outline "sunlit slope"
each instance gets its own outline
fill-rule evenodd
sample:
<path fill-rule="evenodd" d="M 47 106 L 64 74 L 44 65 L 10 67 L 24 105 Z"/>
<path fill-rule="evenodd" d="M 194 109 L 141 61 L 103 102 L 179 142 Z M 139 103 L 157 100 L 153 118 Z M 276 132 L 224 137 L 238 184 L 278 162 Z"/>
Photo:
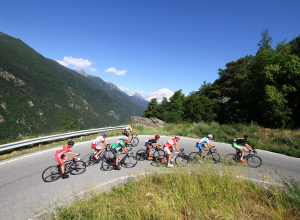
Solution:
<path fill-rule="evenodd" d="M 0 135 L 0 139 L 11 137 L 23 136 L 30 133 L 37 134 L 48 133 L 62 130 L 62 122 L 67 117 L 76 120 L 78 129 L 87 129 L 124 123 L 129 117 L 134 115 L 141 116 L 144 109 L 130 101 L 122 92 L 113 90 L 93 83 L 86 77 L 57 63 L 57 62 L 46 58 L 20 40 L 0 32 Z"/>

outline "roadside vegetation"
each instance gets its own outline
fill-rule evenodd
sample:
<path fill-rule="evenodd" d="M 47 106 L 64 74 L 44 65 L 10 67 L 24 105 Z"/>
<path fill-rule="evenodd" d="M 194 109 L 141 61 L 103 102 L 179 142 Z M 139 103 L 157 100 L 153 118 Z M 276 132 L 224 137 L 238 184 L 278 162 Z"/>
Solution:
<path fill-rule="evenodd" d="M 239 169 L 220 165 L 205 164 L 201 166 L 193 165 L 180 169 L 172 169 L 172 172 L 156 172 L 146 176 L 141 176 L 134 180 L 130 180 L 124 184 L 113 187 L 111 191 L 105 192 L 95 191 L 83 199 L 78 198 L 75 202 L 64 207 L 57 207 L 56 213 L 52 213 L 52 219 L 122 219 L 203 219 L 300 219 L 300 185 L 293 180 L 289 181 L 285 180 L 278 182 L 270 182 L 261 184 L 257 184 L 251 180 L 251 177 L 245 179 L 239 177 L 243 175 Z"/>
<path fill-rule="evenodd" d="M 163 127 L 150 127 L 140 124 L 136 124 L 134 131 L 136 134 L 143 135 L 153 135 L 157 134 L 162 135 L 177 135 L 194 138 L 204 137 L 209 133 L 214 134 L 214 142 L 231 143 L 233 139 L 241 137 L 245 134 L 249 134 L 251 138 L 249 142 L 251 146 L 264 150 L 278 153 L 294 157 L 300 158 L 300 130 L 276 129 L 267 129 L 255 124 L 228 124 L 220 125 L 216 122 L 207 123 L 203 122 L 198 123 L 169 124 Z M 61 140 L 61 141 L 25 147 L 20 149 L 0 152 L 0 161 L 25 154 L 47 149 L 54 147 L 65 145 L 66 140 Z M 95 138 L 101 134 L 101 133 L 73 138 L 75 143 L 93 140 Z M 109 137 L 122 135 L 120 130 L 116 130 L 114 131 L 107 131 Z M 25 139 L 37 138 L 33 136 L 29 136 Z M 125 124 L 131 123 L 129 122 Z"/>

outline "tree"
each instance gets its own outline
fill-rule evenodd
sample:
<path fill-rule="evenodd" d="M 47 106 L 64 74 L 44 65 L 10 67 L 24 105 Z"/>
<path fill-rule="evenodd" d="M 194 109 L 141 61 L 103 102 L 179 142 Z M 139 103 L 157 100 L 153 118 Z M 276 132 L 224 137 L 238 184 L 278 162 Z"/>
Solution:
<path fill-rule="evenodd" d="M 272 38 L 269 35 L 269 31 L 268 29 L 264 29 L 261 33 L 262 38 L 257 45 L 258 47 L 259 45 L 258 54 L 261 51 L 271 49 L 269 48 L 273 48 L 271 46 L 272 42 Z"/>
<path fill-rule="evenodd" d="M 185 106 L 184 111 L 184 120 L 187 121 L 193 122 L 208 121 L 213 121 L 217 116 L 216 112 L 214 111 L 215 103 L 211 99 L 200 92 L 199 93 L 195 93 L 191 94 L 185 99 L 184 106 Z"/>
<path fill-rule="evenodd" d="M 169 122 L 177 123 L 182 121 L 183 119 L 184 111 L 184 107 L 183 105 L 185 97 L 183 93 L 182 95 L 181 89 L 177 91 L 176 91 L 172 97 L 170 97 L 170 110 L 167 119 L 168 123 Z"/>
<path fill-rule="evenodd" d="M 143 113 L 143 117 L 149 118 L 156 117 L 157 117 L 157 109 L 158 105 L 157 100 L 156 98 L 152 98 L 150 102 L 147 107 Z"/>
<path fill-rule="evenodd" d="M 168 99 L 165 97 L 164 97 L 161 103 L 161 105 L 160 103 L 157 107 L 157 118 L 164 121 L 168 121 L 167 120 L 169 109 L 169 104 L 170 106 Z"/>

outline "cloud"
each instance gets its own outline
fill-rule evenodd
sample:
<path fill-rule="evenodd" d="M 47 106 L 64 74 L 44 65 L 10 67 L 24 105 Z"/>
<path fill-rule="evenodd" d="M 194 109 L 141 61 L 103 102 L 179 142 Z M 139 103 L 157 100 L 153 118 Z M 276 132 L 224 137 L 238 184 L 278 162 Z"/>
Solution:
<path fill-rule="evenodd" d="M 124 88 L 126 87 L 119 86 L 118 88 L 122 90 L 131 90 L 128 88 Z"/>
<path fill-rule="evenodd" d="M 76 69 L 88 69 L 93 72 L 97 72 L 97 69 L 91 67 L 92 63 L 92 62 L 86 59 L 78 58 L 74 58 L 71 56 L 69 57 L 64 57 L 62 61 L 58 60 L 57 61 L 57 62 L 66 67 L 69 67 L 69 65 Z"/>
<path fill-rule="evenodd" d="M 137 92 L 140 93 L 145 93 L 143 90 L 137 89 Z"/>
<path fill-rule="evenodd" d="M 126 75 L 124 74 L 128 71 L 127 70 L 123 70 L 119 71 L 121 70 L 116 70 L 116 68 L 114 67 L 110 67 L 112 68 L 107 68 L 109 69 L 105 70 L 105 72 L 109 72 L 114 73 L 117 75 Z"/>
<path fill-rule="evenodd" d="M 92 72 L 97 72 L 97 69 L 95 68 L 90 67 L 89 70 Z"/>

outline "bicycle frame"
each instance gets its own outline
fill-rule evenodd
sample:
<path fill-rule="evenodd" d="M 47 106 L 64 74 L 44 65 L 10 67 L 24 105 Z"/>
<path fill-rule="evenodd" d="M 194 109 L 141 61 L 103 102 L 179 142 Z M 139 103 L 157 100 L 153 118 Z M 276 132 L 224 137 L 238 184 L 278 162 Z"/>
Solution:
<path fill-rule="evenodd" d="M 254 152 L 250 151 L 252 150 L 245 151 L 244 158 L 245 159 L 252 155 L 257 155 L 256 149 L 254 148 L 253 147 Z M 236 150 L 235 157 L 236 155 L 236 158 L 240 160 L 241 155 L 241 151 L 240 150 Z M 246 154 L 247 153 L 249 154 Z"/>

